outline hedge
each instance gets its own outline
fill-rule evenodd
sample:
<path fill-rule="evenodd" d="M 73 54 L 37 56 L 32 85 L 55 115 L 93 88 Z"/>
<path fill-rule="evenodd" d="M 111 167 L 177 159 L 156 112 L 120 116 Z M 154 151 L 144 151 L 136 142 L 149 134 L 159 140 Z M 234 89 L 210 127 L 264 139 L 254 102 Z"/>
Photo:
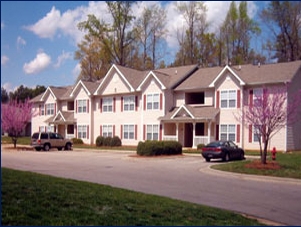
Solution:
<path fill-rule="evenodd" d="M 74 144 L 84 144 L 82 139 L 78 138 L 73 138 L 71 139 L 73 143 Z"/>
<path fill-rule="evenodd" d="M 166 155 L 171 155 L 182 154 L 182 146 L 179 142 L 175 141 L 149 141 L 149 140 L 144 142 L 140 141 L 138 144 L 137 149 L 137 154 L 143 156 L 147 156 Z"/>
<path fill-rule="evenodd" d="M 96 146 L 109 146 L 114 147 L 123 145 L 122 144 L 121 139 L 117 136 L 112 137 L 108 137 L 98 136 L 96 139 Z"/>

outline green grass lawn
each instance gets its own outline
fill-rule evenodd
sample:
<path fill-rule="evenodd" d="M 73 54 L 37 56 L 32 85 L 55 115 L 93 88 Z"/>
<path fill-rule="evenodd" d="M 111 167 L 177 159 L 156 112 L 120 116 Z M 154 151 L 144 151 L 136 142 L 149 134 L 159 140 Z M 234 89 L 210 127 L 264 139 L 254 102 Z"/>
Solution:
<path fill-rule="evenodd" d="M 30 145 L 31 139 L 30 137 L 20 137 L 19 139 L 18 137 L 17 144 L 18 145 Z M 12 144 L 12 141 L 10 137 L 6 136 L 2 136 L 1 138 L 1 142 L 4 144 Z"/>
<path fill-rule="evenodd" d="M 261 225 L 259 222 L 228 211 L 153 195 L 149 195 L 102 185 L 54 177 L 33 173 L 2 168 L 2 225 L 69 225 L 108 225 L 173 225 L 237 225 L 241 226 L 254 225 Z"/>
<path fill-rule="evenodd" d="M 280 177 L 294 178 L 301 179 L 301 152 L 296 152 L 282 153 L 278 152 L 276 156 L 276 160 L 281 167 L 279 170 L 263 170 L 246 168 L 245 165 L 251 162 L 252 161 L 240 161 L 217 165 L 211 166 L 211 168 L 226 171 L 234 172 L 238 173 L 251 174 L 262 175 Z"/>

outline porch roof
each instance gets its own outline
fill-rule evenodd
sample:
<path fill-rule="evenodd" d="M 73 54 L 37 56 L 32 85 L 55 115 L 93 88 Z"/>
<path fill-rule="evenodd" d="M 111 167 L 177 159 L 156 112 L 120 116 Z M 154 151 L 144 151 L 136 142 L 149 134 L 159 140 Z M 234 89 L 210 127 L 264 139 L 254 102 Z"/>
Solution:
<path fill-rule="evenodd" d="M 47 122 L 45 123 L 58 125 L 61 124 L 71 124 L 76 123 L 76 120 L 74 118 L 74 112 L 59 111 L 53 118 L 53 116 L 44 121 Z"/>
<path fill-rule="evenodd" d="M 162 117 L 159 117 L 159 120 L 164 121 L 174 122 L 175 121 L 189 122 L 196 121 L 215 120 L 215 118 L 220 111 L 219 109 L 212 107 L 196 106 L 186 105 L 184 104 L 183 106 L 177 107 Z"/>

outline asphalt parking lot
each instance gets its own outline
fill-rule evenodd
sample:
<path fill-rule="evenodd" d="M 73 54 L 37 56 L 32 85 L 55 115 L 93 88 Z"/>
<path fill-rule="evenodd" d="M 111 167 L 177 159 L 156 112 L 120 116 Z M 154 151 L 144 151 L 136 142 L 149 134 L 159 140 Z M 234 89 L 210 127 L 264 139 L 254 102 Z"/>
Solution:
<path fill-rule="evenodd" d="M 301 225 L 301 180 L 280 179 L 269 177 L 258 177 L 215 171 L 209 167 L 217 162 L 206 163 L 202 156 L 188 155 L 154 158 L 136 157 L 134 151 L 97 151 L 76 149 L 72 151 L 60 151 L 52 150 L 48 152 L 24 151 L 10 151 L 2 147 L 1 162 L 2 167 L 29 171 L 61 177 L 109 185 L 150 194 L 154 194 L 221 208 L 273 221 L 269 224 L 294 225 Z"/>

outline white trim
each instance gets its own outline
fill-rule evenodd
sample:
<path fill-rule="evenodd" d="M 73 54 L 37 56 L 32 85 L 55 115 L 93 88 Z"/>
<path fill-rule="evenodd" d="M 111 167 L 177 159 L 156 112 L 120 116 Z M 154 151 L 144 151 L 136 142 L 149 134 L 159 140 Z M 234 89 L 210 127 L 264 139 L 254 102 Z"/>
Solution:
<path fill-rule="evenodd" d="M 241 86 L 246 84 L 245 83 L 241 78 L 240 80 L 240 78 L 228 65 L 224 67 L 224 68 L 213 81 L 209 86 L 210 87 L 214 87 L 214 86 L 216 82 L 223 74 L 226 70 L 230 71 L 230 72 L 235 78 L 239 80 Z"/>
<path fill-rule="evenodd" d="M 182 104 L 179 108 L 171 117 L 171 119 L 174 119 L 176 115 L 177 115 L 182 108 L 189 114 L 192 119 L 196 119 L 195 118 L 192 113 L 188 110 L 184 104 Z"/>
<path fill-rule="evenodd" d="M 53 97 L 56 102 L 57 100 L 57 98 L 54 94 L 50 87 L 47 87 L 47 88 L 40 100 L 41 101 L 45 101 L 43 100 L 45 95 L 46 95 L 47 91 L 49 91 Z"/>
<path fill-rule="evenodd" d="M 121 76 L 121 77 L 129 87 L 131 92 L 134 92 L 135 90 L 126 78 L 121 72 L 115 64 L 113 64 L 111 68 L 110 68 L 108 72 L 103 79 L 98 87 L 94 93 L 94 95 L 98 95 L 98 92 L 99 90 L 102 86 L 107 78 L 111 75 L 111 70 L 112 72 L 113 68 L 118 72 L 119 76 Z"/>
<path fill-rule="evenodd" d="M 147 79 L 151 76 L 153 76 L 160 85 L 161 86 L 161 90 L 165 90 L 166 88 L 163 84 L 158 78 L 152 70 L 151 72 L 149 72 L 142 82 L 140 84 L 137 89 L 137 91 L 141 91 L 142 87 L 143 84 L 146 83 Z"/>
<path fill-rule="evenodd" d="M 55 120 L 58 116 L 58 115 L 62 115 L 61 116 L 66 123 L 66 120 L 60 110 L 59 110 L 56 115 L 53 119 L 54 122 Z"/>
<path fill-rule="evenodd" d="M 74 93 L 77 89 L 77 88 L 81 83 L 82 86 L 85 90 L 88 96 L 91 96 L 91 94 L 87 88 L 82 81 L 81 79 L 72 90 L 71 95 L 70 93 L 70 97 L 73 97 Z"/>

